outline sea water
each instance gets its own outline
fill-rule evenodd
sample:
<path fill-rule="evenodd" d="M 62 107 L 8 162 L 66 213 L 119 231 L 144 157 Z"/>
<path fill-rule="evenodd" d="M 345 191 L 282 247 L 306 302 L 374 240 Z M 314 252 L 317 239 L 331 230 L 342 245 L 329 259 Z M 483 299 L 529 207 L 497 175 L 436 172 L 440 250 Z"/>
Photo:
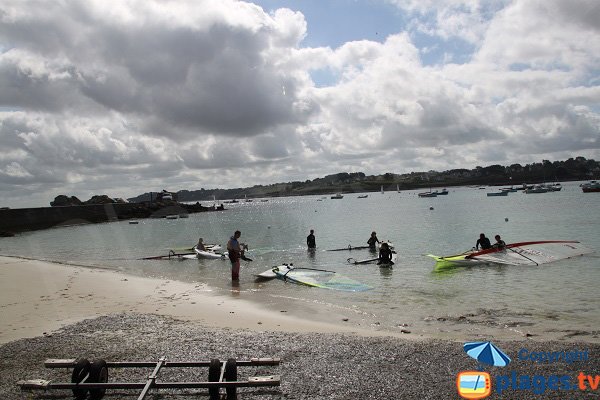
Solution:
<path fill-rule="evenodd" d="M 127 221 L 64 227 L 26 233 L 0 240 L 0 253 L 92 267 L 112 268 L 130 274 L 166 279 L 205 283 L 216 293 L 226 293 L 258 303 L 276 312 L 284 311 L 296 316 L 380 331 L 465 340 L 492 338 L 516 339 L 521 338 L 575 340 L 598 342 L 600 335 L 600 293 L 598 286 L 600 275 L 600 193 L 583 193 L 576 182 L 563 184 L 563 191 L 540 194 L 511 193 L 505 197 L 487 197 L 485 193 L 499 190 L 464 187 L 449 188 L 450 194 L 433 198 L 419 198 L 416 191 L 372 193 L 366 198 L 358 198 L 358 194 L 345 194 L 343 199 L 332 199 L 328 196 L 285 197 L 226 204 L 227 210 L 193 214 L 184 219 L 144 219 L 133 225 Z M 424 254 L 451 255 L 470 249 L 482 232 L 492 239 L 498 233 L 507 243 L 536 240 L 577 240 L 596 251 L 592 254 L 538 266 L 483 265 L 435 271 L 435 262 Z M 366 292 L 344 292 L 297 285 L 277 280 L 257 282 L 254 275 L 281 263 L 292 263 L 296 266 L 332 270 L 372 287 Z M 201 236 L 205 243 L 225 244 L 236 229 L 243 233 L 240 241 L 248 244 L 251 262 L 242 262 L 240 283 L 231 284 L 229 260 L 139 260 L 144 257 L 168 254 L 169 249 L 193 246 Z M 326 251 L 349 246 L 364 246 L 372 231 L 376 231 L 379 239 L 392 241 L 399 259 L 392 269 L 350 264 L 348 258 L 359 260 L 377 257 L 367 250 Z M 315 252 L 306 251 L 306 237 L 311 229 L 315 230 L 317 248 Z"/>

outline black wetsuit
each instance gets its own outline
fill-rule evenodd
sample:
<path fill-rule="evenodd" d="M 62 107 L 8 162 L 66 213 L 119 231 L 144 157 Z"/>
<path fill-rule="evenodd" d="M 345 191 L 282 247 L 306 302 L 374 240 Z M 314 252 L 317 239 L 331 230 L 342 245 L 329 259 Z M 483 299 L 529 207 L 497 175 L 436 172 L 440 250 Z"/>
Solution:
<path fill-rule="evenodd" d="M 477 240 L 476 244 L 476 248 L 481 247 L 482 250 L 489 249 L 492 247 L 491 244 L 490 240 L 486 237 L 482 238 L 484 239 L 481 238 Z"/>
<path fill-rule="evenodd" d="M 314 234 L 309 234 L 307 237 L 307 245 L 309 249 L 317 248 L 316 247 L 316 242 Z"/>
<path fill-rule="evenodd" d="M 380 250 L 377 264 L 393 264 L 392 259 L 392 250 L 388 248 L 381 248 Z"/>
<path fill-rule="evenodd" d="M 376 236 L 371 236 L 367 242 L 367 245 L 368 243 L 370 249 L 375 249 L 376 247 L 376 243 L 380 242 Z"/>

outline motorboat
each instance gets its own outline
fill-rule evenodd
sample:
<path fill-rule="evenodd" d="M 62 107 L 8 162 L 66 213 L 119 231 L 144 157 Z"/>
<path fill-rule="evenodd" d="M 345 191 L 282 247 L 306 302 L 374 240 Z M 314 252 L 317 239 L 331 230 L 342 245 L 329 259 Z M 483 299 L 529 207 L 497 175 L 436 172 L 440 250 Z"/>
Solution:
<path fill-rule="evenodd" d="M 495 192 L 488 192 L 486 195 L 489 197 L 503 196 L 507 196 L 509 192 L 510 191 L 499 190 L 501 191 Z"/>
<path fill-rule="evenodd" d="M 585 193 L 596 192 L 600 192 L 600 182 L 596 181 L 597 180 L 592 180 L 592 181 L 585 183 L 581 185 L 582 191 Z"/>
<path fill-rule="evenodd" d="M 546 193 L 550 191 L 545 187 L 541 185 L 535 185 L 531 188 L 527 188 L 524 192 L 528 194 L 537 193 Z"/>
<path fill-rule="evenodd" d="M 332 196 L 331 195 L 331 199 L 342 199 L 343 197 L 343 195 L 339 193 L 336 194 Z"/>

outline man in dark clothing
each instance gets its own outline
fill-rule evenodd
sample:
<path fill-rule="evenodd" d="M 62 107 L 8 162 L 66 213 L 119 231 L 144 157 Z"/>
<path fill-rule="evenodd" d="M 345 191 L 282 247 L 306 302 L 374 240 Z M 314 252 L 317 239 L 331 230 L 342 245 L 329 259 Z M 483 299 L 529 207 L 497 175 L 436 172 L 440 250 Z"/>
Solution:
<path fill-rule="evenodd" d="M 231 262 L 232 281 L 239 281 L 240 262 L 240 258 L 242 257 L 242 249 L 239 242 L 239 238 L 241 237 L 241 231 L 235 231 L 234 235 L 230 239 L 227 244 L 228 255 Z"/>
<path fill-rule="evenodd" d="M 491 244 L 490 240 L 486 237 L 484 233 L 481 233 L 479 238 L 476 243 L 476 245 L 475 247 L 478 251 L 480 246 L 482 250 L 485 250 L 491 248 Z"/>
<path fill-rule="evenodd" d="M 376 248 L 376 244 L 380 242 L 376 235 L 376 232 L 372 231 L 371 235 L 367 242 L 368 245 L 370 250 L 375 250 Z"/>
<path fill-rule="evenodd" d="M 307 245 L 309 249 L 313 249 L 316 248 L 316 240 L 314 234 L 314 230 L 311 229 L 309 234 L 306 239 L 307 239 Z"/>

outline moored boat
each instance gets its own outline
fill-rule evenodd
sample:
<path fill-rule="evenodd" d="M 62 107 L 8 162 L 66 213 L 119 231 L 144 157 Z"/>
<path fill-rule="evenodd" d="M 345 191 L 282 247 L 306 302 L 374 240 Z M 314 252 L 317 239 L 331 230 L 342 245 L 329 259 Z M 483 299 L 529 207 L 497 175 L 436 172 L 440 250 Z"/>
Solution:
<path fill-rule="evenodd" d="M 549 190 L 545 187 L 541 185 L 535 185 L 531 188 L 527 188 L 524 192 L 528 194 L 545 193 L 549 192 Z"/>
<path fill-rule="evenodd" d="M 435 192 L 423 192 L 418 194 L 418 197 L 428 198 L 429 197 L 437 197 L 437 193 Z"/>
<path fill-rule="evenodd" d="M 582 190 L 584 193 L 599 192 L 600 192 L 600 182 L 596 181 L 597 180 L 593 180 L 591 181 L 581 185 Z"/>
<path fill-rule="evenodd" d="M 501 190 L 497 192 L 488 192 L 486 195 L 489 197 L 506 196 L 507 196 L 509 192 L 507 191 Z"/>
<path fill-rule="evenodd" d="M 339 193 L 336 194 L 332 196 L 331 195 L 331 199 L 342 199 L 343 197 L 343 195 Z"/>

